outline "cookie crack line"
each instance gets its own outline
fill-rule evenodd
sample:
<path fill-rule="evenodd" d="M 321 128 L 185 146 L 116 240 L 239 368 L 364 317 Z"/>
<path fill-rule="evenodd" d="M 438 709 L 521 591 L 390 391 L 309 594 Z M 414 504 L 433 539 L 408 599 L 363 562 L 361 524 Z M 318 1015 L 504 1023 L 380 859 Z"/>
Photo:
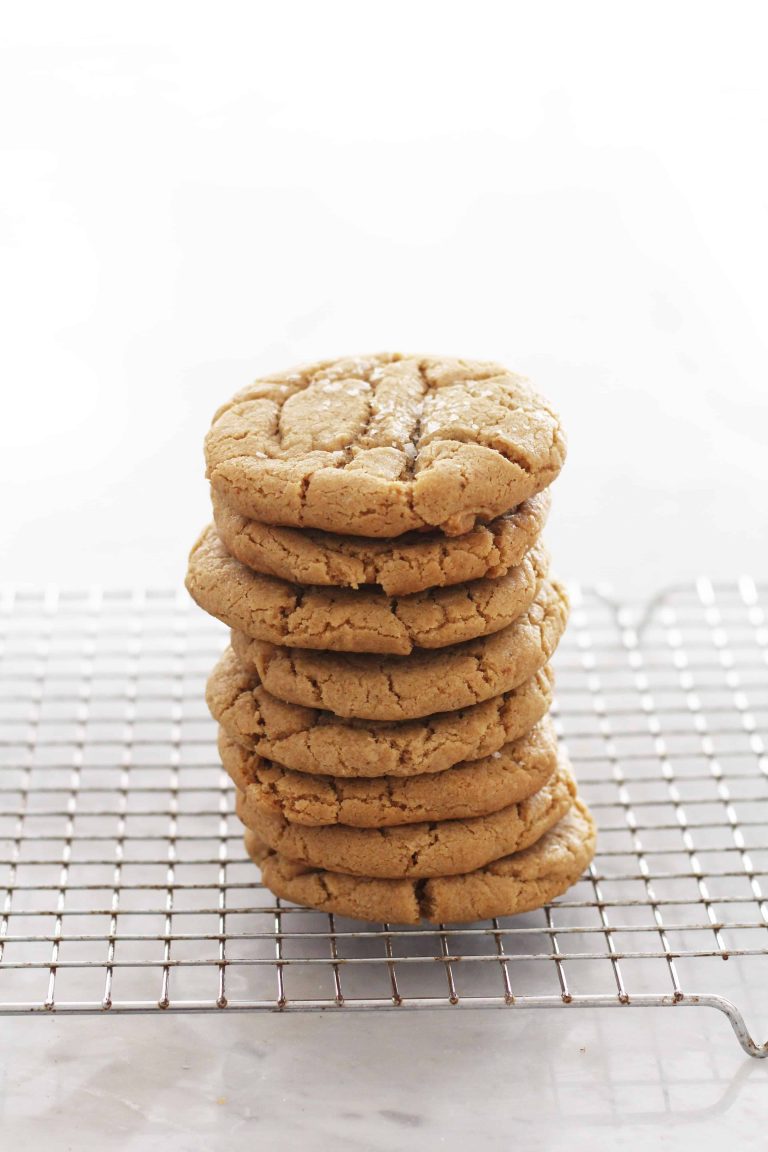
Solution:
<path fill-rule="evenodd" d="M 412 479 L 415 475 L 418 456 L 423 415 L 424 397 L 428 388 L 428 382 L 426 378 L 423 363 L 419 362 L 418 369 L 422 385 L 421 399 L 417 404 L 415 412 L 416 419 L 410 434 L 410 445 L 405 446 L 408 476 Z"/>
<path fill-rule="evenodd" d="M 203 531 L 190 553 L 186 579 L 187 589 L 201 608 L 254 639 L 285 646 L 320 650 L 407 655 L 415 648 L 441 648 L 498 631 L 522 614 L 534 598 L 540 575 L 548 569 L 547 553 L 540 541 L 524 558 L 522 563 L 497 580 L 481 580 L 465 584 L 462 588 L 437 588 L 397 598 L 377 590 L 358 591 L 300 585 L 255 572 L 229 554 L 212 524 Z"/>
<path fill-rule="evenodd" d="M 414 924 L 423 919 L 433 923 L 463 923 L 527 912 L 553 900 L 578 880 L 594 855 L 596 834 L 594 822 L 586 806 L 577 799 L 569 812 L 531 847 L 495 860 L 480 869 L 463 874 L 419 879 L 378 879 L 340 874 L 291 861 L 270 849 L 251 830 L 245 833 L 245 848 L 253 860 L 262 867 L 263 881 L 280 897 L 374 923 Z"/>
<path fill-rule="evenodd" d="M 244 516 L 270 523 L 331 530 L 354 536 L 394 537 L 415 529 L 438 528 L 452 537 L 503 514 L 547 487 L 557 475 L 565 457 L 565 442 L 557 417 L 524 379 L 490 363 L 385 354 L 321 365 L 257 381 L 220 409 L 206 438 L 207 471 L 213 487 Z"/>
<path fill-rule="evenodd" d="M 570 810 L 576 791 L 564 757 L 550 780 L 533 796 L 486 815 L 471 818 L 358 828 L 344 825 L 308 826 L 288 822 L 281 815 L 252 809 L 242 791 L 237 794 L 237 814 L 266 844 L 294 860 L 346 874 L 387 878 L 415 878 L 459 873 L 483 866 L 502 855 L 523 849 L 536 841 Z"/>
<path fill-rule="evenodd" d="M 564 588 L 555 581 L 544 580 L 529 611 L 498 633 L 439 650 L 425 650 L 409 657 L 337 654 L 277 647 L 249 639 L 240 632 L 232 631 L 232 647 L 244 667 L 255 667 L 267 689 L 281 699 L 301 705 L 318 706 L 342 716 L 376 720 L 407 720 L 469 706 L 520 686 L 546 664 L 555 650 L 567 622 L 568 603 Z"/>
<path fill-rule="evenodd" d="M 502 745 L 527 733 L 546 713 L 552 701 L 553 673 L 547 664 L 518 688 L 474 706 L 406 721 L 357 721 L 336 717 L 333 713 L 277 700 L 264 687 L 255 671 L 244 670 L 231 649 L 226 650 L 210 675 L 205 695 L 212 715 L 231 737 L 263 756 L 300 771 L 349 777 L 409 776 L 442 771 L 463 760 L 471 760 L 496 752 Z"/>
<path fill-rule="evenodd" d="M 241 516 L 213 487 L 211 493 L 216 530 L 231 554 L 254 571 L 284 579 L 292 583 L 357 588 L 361 585 L 378 585 L 388 596 L 401 596 L 485 578 L 497 579 L 521 563 L 544 531 L 551 503 L 551 493 L 546 489 L 488 525 L 480 525 L 464 536 L 449 538 L 438 532 L 410 533 L 394 542 L 265 524 Z"/>

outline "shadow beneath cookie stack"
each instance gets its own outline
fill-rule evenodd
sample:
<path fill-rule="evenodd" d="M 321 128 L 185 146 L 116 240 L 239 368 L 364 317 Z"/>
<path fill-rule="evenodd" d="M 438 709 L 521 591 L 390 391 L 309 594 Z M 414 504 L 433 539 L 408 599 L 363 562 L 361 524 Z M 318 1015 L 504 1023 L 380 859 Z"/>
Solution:
<path fill-rule="evenodd" d="M 214 517 L 190 553 L 187 588 L 199 606 L 232 628 L 231 644 L 210 675 L 206 699 L 218 724 L 220 757 L 237 790 L 237 813 L 245 828 L 245 847 L 273 894 L 298 904 L 367 921 L 401 924 L 465 922 L 529 911 L 557 897 L 578 879 L 594 854 L 595 832 L 549 718 L 553 681 L 549 663 L 568 621 L 567 597 L 551 571 L 541 536 L 550 506 L 549 487 L 565 460 L 565 441 L 556 416 L 526 381 L 494 363 L 382 355 L 319 364 L 257 381 L 219 409 L 205 443 Z"/>

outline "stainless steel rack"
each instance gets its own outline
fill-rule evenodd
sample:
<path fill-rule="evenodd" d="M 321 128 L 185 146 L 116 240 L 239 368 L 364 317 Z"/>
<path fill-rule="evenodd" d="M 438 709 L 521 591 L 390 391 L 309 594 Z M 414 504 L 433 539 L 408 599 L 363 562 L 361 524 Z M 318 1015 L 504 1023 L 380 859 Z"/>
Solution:
<path fill-rule="evenodd" d="M 746 1053 L 766 1057 L 768 1048 L 753 1041 L 733 1000 L 765 1013 L 768 963 L 768 587 L 747 579 L 723 585 L 704 580 L 664 590 L 641 612 L 619 605 L 603 590 L 573 588 L 573 620 L 558 655 L 557 723 L 600 826 L 599 856 L 578 885 L 547 909 L 520 917 L 449 927 L 372 926 L 287 905 L 259 886 L 257 872 L 244 855 L 227 779 L 215 760 L 214 730 L 203 701 L 204 680 L 226 637 L 222 627 L 193 608 L 184 593 L 165 590 L 4 590 L 0 604 L 0 1013 L 69 1013 L 446 1009 L 711 1006 L 725 1013 Z"/>

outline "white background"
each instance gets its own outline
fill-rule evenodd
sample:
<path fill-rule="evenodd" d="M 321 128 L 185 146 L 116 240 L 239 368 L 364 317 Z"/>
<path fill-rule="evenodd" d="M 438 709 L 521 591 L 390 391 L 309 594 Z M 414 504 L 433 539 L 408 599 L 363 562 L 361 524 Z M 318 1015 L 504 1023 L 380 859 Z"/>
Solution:
<path fill-rule="evenodd" d="M 694 575 L 765 574 L 768 263 L 768 78 L 763 3 L 333 3 L 68 3 L 3 4 L 0 43 L 0 175 L 2 579 L 159 585 L 180 581 L 188 548 L 208 513 L 200 442 L 215 406 L 257 373 L 328 355 L 394 348 L 498 359 L 531 376 L 562 411 L 572 444 L 567 469 L 558 483 L 550 540 L 563 575 L 587 581 L 610 580 L 622 595 L 645 595 L 661 583 Z M 59 1123 L 64 1147 L 180 1150 L 251 1145 L 355 1148 L 466 1147 L 524 1135 L 523 1148 L 705 1147 L 758 1140 L 765 1103 L 764 1066 L 746 1065 L 723 1020 L 676 1012 L 639 1020 L 486 1017 L 384 1019 L 21 1021 L 6 1029 L 0 1069 L 2 1131 L 11 1142 L 49 1146 Z"/>
<path fill-rule="evenodd" d="M 572 444 L 567 470 L 559 482 L 550 538 L 563 575 L 588 581 L 610 579 L 621 593 L 642 593 L 668 578 L 764 570 L 768 311 L 768 112 L 762 4 L 326 3 L 310 4 L 19 4 L 5 7 L 0 61 L 3 345 L 0 477 L 5 495 L 2 572 L 10 580 L 163 584 L 181 579 L 187 548 L 208 514 L 200 441 L 216 404 L 260 372 L 327 355 L 395 348 L 499 359 L 532 377 L 562 411 Z"/>

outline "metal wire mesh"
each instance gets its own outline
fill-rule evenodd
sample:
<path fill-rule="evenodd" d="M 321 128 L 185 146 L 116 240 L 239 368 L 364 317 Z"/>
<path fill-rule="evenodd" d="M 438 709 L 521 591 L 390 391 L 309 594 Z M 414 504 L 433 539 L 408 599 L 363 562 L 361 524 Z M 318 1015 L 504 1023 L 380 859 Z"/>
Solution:
<path fill-rule="evenodd" d="M 244 855 L 228 779 L 216 761 L 214 728 L 203 702 L 204 679 L 227 638 L 223 629 L 174 591 L 6 591 L 0 602 L 0 1013 L 460 1008 L 633 1007 L 711 1005 L 727 1013 L 745 1051 L 762 1056 L 726 992 L 762 1011 L 768 948 L 768 835 L 768 754 L 768 625 L 765 588 L 745 579 L 725 586 L 706 581 L 661 592 L 640 615 L 596 590 L 573 589 L 573 620 L 558 655 L 557 723 L 601 830 L 597 860 L 577 886 L 551 906 L 525 916 L 451 927 L 372 926 L 287 905 L 258 885 L 258 873 Z"/>

